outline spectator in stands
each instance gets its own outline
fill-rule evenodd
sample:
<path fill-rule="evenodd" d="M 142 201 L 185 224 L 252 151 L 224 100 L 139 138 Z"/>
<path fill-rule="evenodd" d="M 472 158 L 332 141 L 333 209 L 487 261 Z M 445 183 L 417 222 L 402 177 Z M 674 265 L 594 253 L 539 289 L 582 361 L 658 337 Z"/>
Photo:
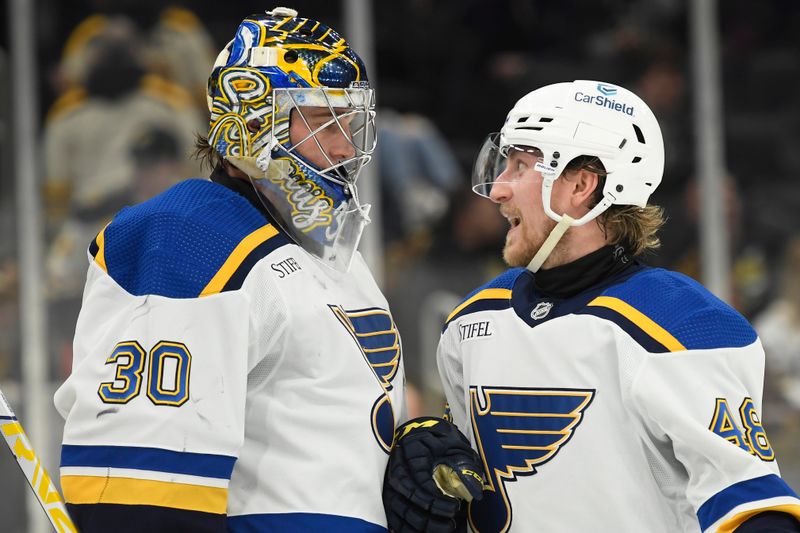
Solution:
<path fill-rule="evenodd" d="M 81 219 L 94 218 L 95 209 L 115 211 L 110 205 L 115 198 L 126 195 L 132 184 L 134 171 L 131 148 L 137 138 L 156 126 L 169 131 L 178 139 L 180 152 L 188 155 L 193 147 L 195 134 L 202 128 L 201 114 L 192 106 L 190 96 L 184 89 L 146 71 L 130 25 L 118 19 L 116 24 L 109 26 L 105 36 L 94 40 L 91 63 L 86 73 L 85 86 L 73 89 L 56 102 L 48 116 L 44 131 L 45 173 L 45 198 L 52 232 L 57 224 L 68 216 L 76 216 Z M 200 170 L 197 162 L 185 157 L 187 163 L 181 175 L 198 175 Z"/>

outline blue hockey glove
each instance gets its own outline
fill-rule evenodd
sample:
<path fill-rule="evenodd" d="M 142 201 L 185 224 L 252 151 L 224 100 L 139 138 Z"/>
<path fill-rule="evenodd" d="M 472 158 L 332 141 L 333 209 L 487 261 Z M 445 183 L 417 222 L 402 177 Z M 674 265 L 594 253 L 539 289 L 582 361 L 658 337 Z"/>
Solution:
<path fill-rule="evenodd" d="M 415 532 L 448 533 L 465 528 L 466 502 L 482 498 L 483 482 L 480 458 L 456 426 L 445 420 L 432 417 L 421 417 L 408 422 L 396 429 L 394 446 L 389 458 L 383 489 L 383 499 L 390 533 L 411 533 Z"/>

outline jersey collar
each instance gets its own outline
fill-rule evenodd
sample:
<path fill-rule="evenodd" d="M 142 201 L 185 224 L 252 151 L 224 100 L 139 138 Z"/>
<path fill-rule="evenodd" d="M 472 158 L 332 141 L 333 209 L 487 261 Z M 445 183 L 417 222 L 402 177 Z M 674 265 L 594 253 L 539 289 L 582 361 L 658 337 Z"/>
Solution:
<path fill-rule="evenodd" d="M 543 269 L 534 274 L 534 287 L 542 296 L 562 299 L 574 296 L 586 289 L 599 284 L 603 281 L 639 264 L 636 260 L 631 258 L 623 246 L 618 244 L 605 246 L 572 262 L 549 269 Z"/>
<path fill-rule="evenodd" d="M 273 220 L 272 219 L 254 187 L 249 179 L 242 179 L 230 176 L 222 166 L 217 166 L 212 172 L 210 176 L 210 181 L 220 184 L 244 197 L 260 212 L 269 220 Z"/>

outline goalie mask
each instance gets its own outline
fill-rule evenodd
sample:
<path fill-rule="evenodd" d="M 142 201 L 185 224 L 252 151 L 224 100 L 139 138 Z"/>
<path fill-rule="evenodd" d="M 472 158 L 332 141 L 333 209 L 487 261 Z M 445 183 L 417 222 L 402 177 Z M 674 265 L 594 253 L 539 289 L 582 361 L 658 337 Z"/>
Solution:
<path fill-rule="evenodd" d="M 360 202 L 355 184 L 361 168 L 369 162 L 376 142 L 374 123 L 374 93 L 370 88 L 363 62 L 335 31 L 317 21 L 298 17 L 296 10 L 277 8 L 264 14 L 252 15 L 241 23 L 234 38 L 218 56 L 208 83 L 208 103 L 211 114 L 208 142 L 224 159 L 249 175 L 270 214 L 297 243 L 325 264 L 341 271 L 347 270 L 364 228 L 369 222 L 369 206 Z"/>

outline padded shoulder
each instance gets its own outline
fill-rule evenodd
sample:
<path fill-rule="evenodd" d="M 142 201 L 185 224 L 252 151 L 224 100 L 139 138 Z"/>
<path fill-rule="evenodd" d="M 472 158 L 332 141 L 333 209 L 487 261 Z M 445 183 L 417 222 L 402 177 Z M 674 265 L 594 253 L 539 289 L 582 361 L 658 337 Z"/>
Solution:
<path fill-rule="evenodd" d="M 489 282 L 471 292 L 451 313 L 448 317 L 445 323 L 444 328 L 453 320 L 461 316 L 478 311 L 503 309 L 511 307 L 511 302 L 512 290 L 516 281 L 525 270 L 524 268 L 515 268 L 506 271 Z"/>
<path fill-rule="evenodd" d="M 125 290 L 134 295 L 152 294 L 175 298 L 192 298 L 240 288 L 247 274 L 258 261 L 276 249 L 291 242 L 267 218 L 239 194 L 219 184 L 203 180 L 193 179 L 181 182 L 159 195 L 139 205 L 123 209 L 96 237 L 89 250 L 95 262 Z"/>
<path fill-rule="evenodd" d="M 619 284 L 610 287 L 590 302 L 580 313 L 596 315 L 614 322 L 624 329 L 645 348 L 653 352 L 667 352 L 748 346 L 756 340 L 757 334 L 749 323 L 741 314 L 709 292 L 705 287 L 685 275 L 661 269 L 648 268 Z"/>

